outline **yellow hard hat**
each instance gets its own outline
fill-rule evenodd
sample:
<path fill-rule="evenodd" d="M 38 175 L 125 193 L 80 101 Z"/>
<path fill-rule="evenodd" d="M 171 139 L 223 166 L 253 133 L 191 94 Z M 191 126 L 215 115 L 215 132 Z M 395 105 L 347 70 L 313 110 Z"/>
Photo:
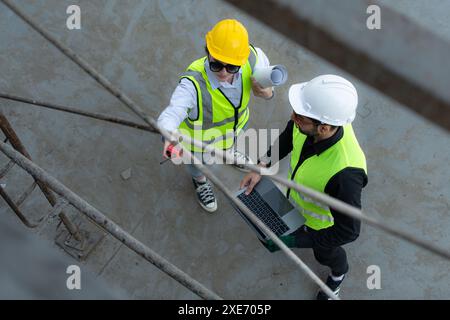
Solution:
<path fill-rule="evenodd" d="M 247 62 L 250 52 L 247 29 L 238 21 L 233 19 L 227 19 L 219 22 L 205 35 L 207 49 L 213 58 L 225 63 L 240 66 L 244 65 Z"/>

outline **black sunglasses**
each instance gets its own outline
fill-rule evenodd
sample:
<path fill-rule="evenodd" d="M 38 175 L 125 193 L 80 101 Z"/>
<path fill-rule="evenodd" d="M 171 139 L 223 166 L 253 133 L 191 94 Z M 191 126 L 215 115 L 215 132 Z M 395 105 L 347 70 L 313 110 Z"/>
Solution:
<path fill-rule="evenodd" d="M 220 72 L 224 67 L 228 73 L 233 74 L 237 73 L 240 69 L 242 67 L 229 64 L 225 65 L 219 62 L 215 61 L 210 61 L 209 59 L 209 63 L 210 69 L 212 72 Z"/>

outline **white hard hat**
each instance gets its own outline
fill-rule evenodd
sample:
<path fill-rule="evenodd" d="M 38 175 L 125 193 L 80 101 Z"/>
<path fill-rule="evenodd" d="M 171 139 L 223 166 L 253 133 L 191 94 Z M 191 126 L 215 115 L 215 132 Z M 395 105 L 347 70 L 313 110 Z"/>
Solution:
<path fill-rule="evenodd" d="M 333 75 L 321 75 L 308 82 L 295 84 L 290 87 L 289 92 L 289 101 L 295 113 L 311 118 L 315 119 L 323 123 L 336 126 L 342 126 L 352 122 L 355 118 L 358 101 L 358 97 L 356 89 L 349 81 L 339 76 Z"/>

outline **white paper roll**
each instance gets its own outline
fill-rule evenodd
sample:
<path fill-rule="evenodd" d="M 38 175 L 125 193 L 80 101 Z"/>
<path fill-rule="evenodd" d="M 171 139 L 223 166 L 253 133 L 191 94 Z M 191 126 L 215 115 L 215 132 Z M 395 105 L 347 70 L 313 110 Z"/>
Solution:
<path fill-rule="evenodd" d="M 287 81 L 288 75 L 287 69 L 282 65 L 277 65 L 261 68 L 256 68 L 253 74 L 253 76 L 258 83 L 264 88 L 275 86 L 278 86 L 283 84 Z"/>

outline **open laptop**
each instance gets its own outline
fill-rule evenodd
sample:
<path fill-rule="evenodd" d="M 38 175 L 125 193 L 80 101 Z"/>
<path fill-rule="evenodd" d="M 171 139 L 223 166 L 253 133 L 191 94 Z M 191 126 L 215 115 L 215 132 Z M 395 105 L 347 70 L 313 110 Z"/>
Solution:
<path fill-rule="evenodd" d="M 242 201 L 258 218 L 278 236 L 288 235 L 305 223 L 305 219 L 270 179 L 263 176 L 260 181 L 249 195 L 245 195 L 245 189 L 240 190 L 236 193 L 236 197 Z M 232 205 L 242 217 L 257 234 L 258 238 L 264 242 L 270 239 L 258 226 L 248 219 L 244 213 L 232 202 Z"/>

